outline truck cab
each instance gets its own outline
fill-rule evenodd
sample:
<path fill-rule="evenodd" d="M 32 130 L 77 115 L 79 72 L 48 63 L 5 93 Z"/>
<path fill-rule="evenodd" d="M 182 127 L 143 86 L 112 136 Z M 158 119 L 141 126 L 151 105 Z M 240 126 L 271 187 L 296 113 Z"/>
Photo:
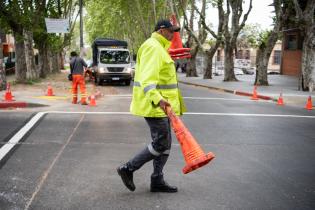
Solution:
<path fill-rule="evenodd" d="M 94 41 L 92 46 L 93 50 L 93 68 L 96 85 L 100 85 L 104 82 L 124 82 L 126 86 L 130 84 L 132 77 L 131 58 L 129 50 L 127 48 L 127 42 L 119 40 L 102 38 L 99 38 Z"/>

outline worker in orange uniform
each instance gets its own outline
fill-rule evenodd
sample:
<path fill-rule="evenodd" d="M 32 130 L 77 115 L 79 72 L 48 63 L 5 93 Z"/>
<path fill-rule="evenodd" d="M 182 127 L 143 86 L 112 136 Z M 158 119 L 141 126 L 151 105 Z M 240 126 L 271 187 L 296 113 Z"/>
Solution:
<path fill-rule="evenodd" d="M 87 65 L 85 61 L 81 58 L 78 55 L 74 50 L 73 52 L 71 52 L 70 70 L 72 75 L 72 91 L 73 97 L 72 102 L 73 104 L 77 104 L 78 100 L 77 94 L 78 90 L 78 86 L 80 86 L 81 100 L 81 105 L 87 105 L 86 98 L 87 97 L 86 90 L 84 72 L 84 68 L 87 68 Z"/>

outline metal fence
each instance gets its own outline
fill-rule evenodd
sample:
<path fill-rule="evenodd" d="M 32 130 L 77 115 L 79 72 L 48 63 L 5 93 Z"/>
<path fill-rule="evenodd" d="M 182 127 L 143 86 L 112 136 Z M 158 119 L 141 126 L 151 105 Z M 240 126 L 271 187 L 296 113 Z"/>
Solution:
<path fill-rule="evenodd" d="M 256 64 L 256 56 L 250 56 L 249 59 L 234 59 L 234 65 L 235 73 L 237 74 L 241 74 L 247 71 L 251 72 L 255 72 Z M 223 56 L 219 57 L 215 56 L 214 57 L 212 61 L 212 68 L 213 74 L 219 75 L 224 73 L 224 58 Z M 198 55 L 196 58 L 197 73 L 199 74 L 203 74 L 205 69 L 206 69 L 206 58 L 207 57 Z M 269 62 L 268 69 L 269 72 L 273 72 L 278 73 L 280 72 L 280 65 L 279 58 L 275 58 L 271 57 Z M 273 61 L 277 61 L 276 63 Z"/>

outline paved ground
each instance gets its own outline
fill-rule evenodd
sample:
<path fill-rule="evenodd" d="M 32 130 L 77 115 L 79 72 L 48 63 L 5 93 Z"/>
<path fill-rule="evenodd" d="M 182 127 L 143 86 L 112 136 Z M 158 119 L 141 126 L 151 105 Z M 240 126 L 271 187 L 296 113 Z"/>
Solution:
<path fill-rule="evenodd" d="M 0 209 L 212 209 L 249 209 L 315 209 L 315 146 L 314 137 L 315 113 L 298 106 L 279 107 L 273 102 L 260 100 L 253 101 L 246 97 L 215 91 L 200 87 L 180 85 L 188 107 L 189 113 L 183 116 L 183 120 L 205 152 L 211 151 L 216 154 L 216 159 L 208 165 L 185 176 L 181 171 L 185 164 L 179 145 L 174 136 L 171 155 L 165 170 L 165 175 L 168 182 L 179 187 L 179 192 L 175 194 L 149 193 L 149 178 L 152 168 L 151 162 L 135 173 L 136 192 L 130 192 L 125 188 L 116 173 L 115 168 L 126 161 L 147 144 L 150 138 L 148 128 L 143 119 L 128 114 L 131 90 L 129 86 L 99 86 L 102 93 L 112 89 L 112 94 L 106 94 L 97 100 L 98 107 L 93 107 L 69 104 L 70 99 L 60 100 L 37 99 L 45 103 L 59 103 L 55 106 L 0 111 L 1 144 L 5 146 L 16 131 L 38 111 L 50 111 L 34 125 L 30 132 L 21 140 L 1 163 L 0 176 Z"/>
<path fill-rule="evenodd" d="M 257 87 L 258 95 L 270 97 L 272 100 L 277 101 L 281 92 L 286 105 L 301 107 L 305 107 L 307 100 L 308 96 L 312 95 L 312 98 L 315 98 L 315 92 L 310 93 L 301 91 L 298 90 L 298 78 L 293 76 L 279 75 L 268 75 L 269 86 L 261 86 Z M 207 80 L 203 79 L 201 74 L 197 77 L 186 77 L 186 75 L 180 72 L 178 75 L 179 80 L 184 83 L 198 85 L 210 88 L 233 93 L 237 92 L 247 94 L 252 94 L 254 87 L 255 75 L 236 75 L 239 81 L 237 82 L 223 82 L 223 76 L 213 76 L 213 79 Z"/>

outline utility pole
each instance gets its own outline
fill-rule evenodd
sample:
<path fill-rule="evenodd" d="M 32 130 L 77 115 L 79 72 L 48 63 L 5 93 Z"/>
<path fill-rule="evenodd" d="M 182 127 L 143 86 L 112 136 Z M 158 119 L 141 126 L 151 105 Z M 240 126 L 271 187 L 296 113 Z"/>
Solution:
<path fill-rule="evenodd" d="M 6 74 L 3 61 L 3 46 L 2 42 L 4 41 L 3 38 L 5 37 L 3 32 L 1 30 L 0 32 L 0 91 L 6 89 Z"/>
<path fill-rule="evenodd" d="M 83 40 L 83 17 L 82 12 L 83 4 L 83 0 L 79 0 L 79 4 L 80 20 L 80 47 L 81 51 L 84 45 Z"/>

